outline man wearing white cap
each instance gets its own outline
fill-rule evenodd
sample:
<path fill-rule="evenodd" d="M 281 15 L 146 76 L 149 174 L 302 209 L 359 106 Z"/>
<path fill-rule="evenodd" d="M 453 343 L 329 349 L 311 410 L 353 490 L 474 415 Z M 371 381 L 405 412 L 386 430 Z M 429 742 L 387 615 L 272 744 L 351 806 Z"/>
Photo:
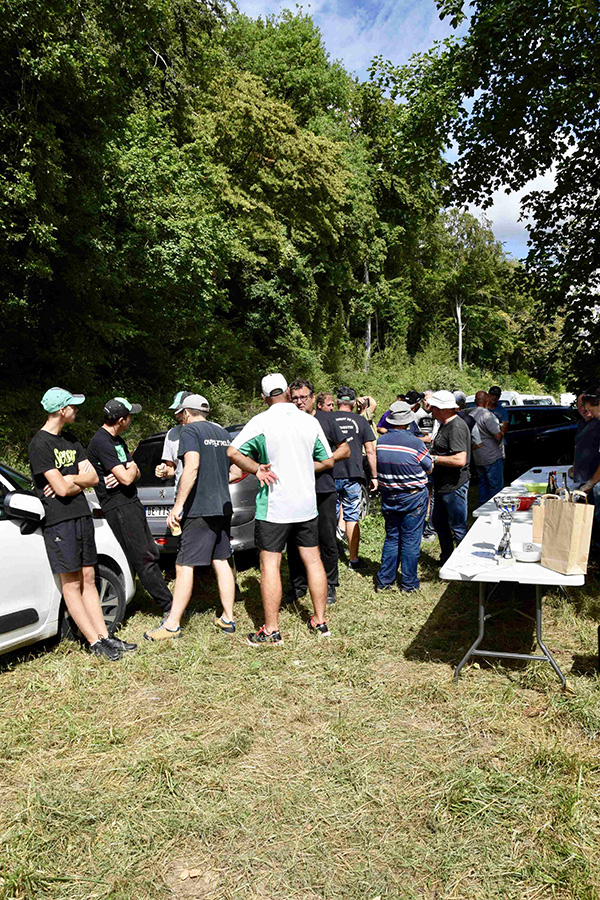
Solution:
<path fill-rule="evenodd" d="M 295 541 L 305 568 L 315 612 L 308 622 L 309 631 L 322 636 L 330 635 L 325 616 L 327 579 L 319 551 L 318 516 L 315 486 L 315 473 L 333 468 L 333 456 L 320 424 L 314 417 L 306 415 L 289 402 L 289 392 L 286 380 L 279 372 L 263 377 L 261 385 L 263 398 L 269 409 L 250 420 L 228 450 L 229 458 L 243 470 L 256 475 L 261 485 L 256 503 L 255 540 L 261 556 L 261 590 L 266 622 L 256 633 L 248 634 L 248 643 L 253 646 L 282 644 L 278 618 L 282 595 L 280 570 L 282 553 L 288 542 Z"/>
<path fill-rule="evenodd" d="M 182 528 L 176 564 L 176 577 L 172 609 L 158 627 L 144 634 L 146 640 L 163 641 L 181 636 L 180 621 L 192 595 L 195 566 L 212 566 L 217 580 L 220 600 L 223 610 L 222 615 L 215 618 L 214 624 L 222 632 L 233 635 L 236 625 L 233 613 L 235 593 L 235 577 L 229 561 L 232 554 L 230 539 L 232 506 L 229 489 L 230 467 L 227 451 L 230 442 L 228 432 L 221 426 L 207 420 L 210 408 L 206 398 L 197 394 L 190 394 L 181 401 L 183 425 L 180 435 L 178 454 L 184 464 L 174 505 L 167 518 L 167 525 L 171 530 L 178 525 Z"/>
<path fill-rule="evenodd" d="M 182 403 L 192 392 L 185 390 L 177 392 L 168 410 L 174 410 L 173 414 L 177 422 L 167 433 L 164 440 L 161 461 L 155 468 L 155 477 L 163 479 L 169 479 L 175 476 L 175 494 L 176 496 L 183 465 L 178 455 L 180 434 L 183 426 L 184 414 Z"/>
<path fill-rule="evenodd" d="M 435 420 L 440 424 L 432 444 L 431 456 L 434 463 L 433 479 L 434 489 L 433 525 L 439 538 L 441 550 L 440 564 L 444 564 L 453 552 L 454 546 L 459 544 L 467 533 L 467 502 L 471 448 L 471 436 L 468 426 L 458 415 L 457 405 L 453 392 L 442 390 L 434 392 L 428 400 Z"/>

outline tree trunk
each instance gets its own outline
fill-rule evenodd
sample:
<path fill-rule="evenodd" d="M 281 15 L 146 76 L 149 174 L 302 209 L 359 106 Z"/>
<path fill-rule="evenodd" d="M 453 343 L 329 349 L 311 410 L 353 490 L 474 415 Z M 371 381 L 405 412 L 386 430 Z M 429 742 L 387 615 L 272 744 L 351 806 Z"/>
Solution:
<path fill-rule="evenodd" d="M 463 367 L 463 333 L 462 310 L 462 303 L 457 300 L 456 305 L 456 312 L 458 331 L 458 366 L 461 371 Z"/>
<path fill-rule="evenodd" d="M 369 312 L 366 325 L 365 342 L 365 351 L 364 372 L 367 373 L 369 372 L 372 344 L 372 318 Z M 368 286 L 370 282 L 368 263 L 365 260 L 364 267 L 364 284 Z"/>

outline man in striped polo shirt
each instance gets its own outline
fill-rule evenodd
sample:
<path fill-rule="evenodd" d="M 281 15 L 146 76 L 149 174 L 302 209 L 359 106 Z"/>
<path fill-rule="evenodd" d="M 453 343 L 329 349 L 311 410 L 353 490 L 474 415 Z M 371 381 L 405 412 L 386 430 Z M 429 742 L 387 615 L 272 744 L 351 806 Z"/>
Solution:
<path fill-rule="evenodd" d="M 417 570 L 421 541 L 428 502 L 427 475 L 431 472 L 433 464 L 426 445 L 408 430 L 415 416 L 407 402 L 398 401 L 391 405 L 387 420 L 388 432 L 379 438 L 377 446 L 377 472 L 386 532 L 382 553 L 381 565 L 375 579 L 375 591 L 390 590 L 396 580 L 399 561 L 401 570 L 400 588 L 404 593 L 418 590 L 420 586 Z"/>

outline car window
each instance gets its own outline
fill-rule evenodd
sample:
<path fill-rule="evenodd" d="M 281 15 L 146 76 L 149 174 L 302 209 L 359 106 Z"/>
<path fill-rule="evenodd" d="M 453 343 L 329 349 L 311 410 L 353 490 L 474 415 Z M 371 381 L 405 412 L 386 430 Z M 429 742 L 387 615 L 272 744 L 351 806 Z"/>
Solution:
<path fill-rule="evenodd" d="M 137 487 L 157 487 L 172 486 L 174 483 L 174 478 L 166 479 L 157 478 L 155 474 L 155 467 L 162 462 L 162 452 L 164 440 L 161 436 L 161 440 L 150 440 L 142 441 L 135 450 L 133 454 L 133 458 L 140 470 L 141 476 L 137 483 Z"/>
<path fill-rule="evenodd" d="M 23 490 L 30 491 L 33 489 L 33 481 L 28 477 L 9 466 L 2 464 L 0 467 L 0 472 L 15 488 Z"/>
<path fill-rule="evenodd" d="M 7 494 L 10 493 L 9 489 L 3 484 L 0 481 L 0 519 L 8 518 L 4 509 L 4 499 Z"/>
<path fill-rule="evenodd" d="M 509 410 L 509 427 L 516 429 L 520 429 L 542 427 L 555 427 L 570 424 L 576 420 L 576 416 L 573 410 L 554 407 L 540 407 L 538 408 L 513 408 Z"/>

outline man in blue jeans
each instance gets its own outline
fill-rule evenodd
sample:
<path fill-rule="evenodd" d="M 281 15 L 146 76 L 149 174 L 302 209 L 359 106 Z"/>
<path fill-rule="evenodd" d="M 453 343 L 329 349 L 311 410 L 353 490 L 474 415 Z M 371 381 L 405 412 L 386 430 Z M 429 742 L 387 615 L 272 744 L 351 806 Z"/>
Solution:
<path fill-rule="evenodd" d="M 504 483 L 503 473 L 504 449 L 503 430 L 496 416 L 487 409 L 488 393 L 484 391 L 478 391 L 475 396 L 475 408 L 469 411 L 469 415 L 476 423 L 479 429 L 481 443 L 479 447 L 472 452 L 479 477 L 479 504 L 482 505 L 502 490 Z"/>
<path fill-rule="evenodd" d="M 414 414 L 408 402 L 396 401 L 387 414 L 387 431 L 379 440 L 377 446 L 377 472 L 386 532 L 380 567 L 375 579 L 375 591 L 391 590 L 396 579 L 399 561 L 401 570 L 400 588 L 404 592 L 413 592 L 420 588 L 417 567 L 424 523 L 428 505 L 427 476 L 432 469 L 432 463 L 426 445 L 408 430 L 414 419 Z"/>
<path fill-rule="evenodd" d="M 455 545 L 459 544 L 467 533 L 467 503 L 471 449 L 471 436 L 468 426 L 459 416 L 455 398 L 453 392 L 441 390 L 434 393 L 429 399 L 435 421 L 439 421 L 439 428 L 433 441 L 431 454 L 433 463 L 434 497 L 433 525 L 438 535 L 441 549 L 440 564 L 444 564 L 452 554 Z"/>

